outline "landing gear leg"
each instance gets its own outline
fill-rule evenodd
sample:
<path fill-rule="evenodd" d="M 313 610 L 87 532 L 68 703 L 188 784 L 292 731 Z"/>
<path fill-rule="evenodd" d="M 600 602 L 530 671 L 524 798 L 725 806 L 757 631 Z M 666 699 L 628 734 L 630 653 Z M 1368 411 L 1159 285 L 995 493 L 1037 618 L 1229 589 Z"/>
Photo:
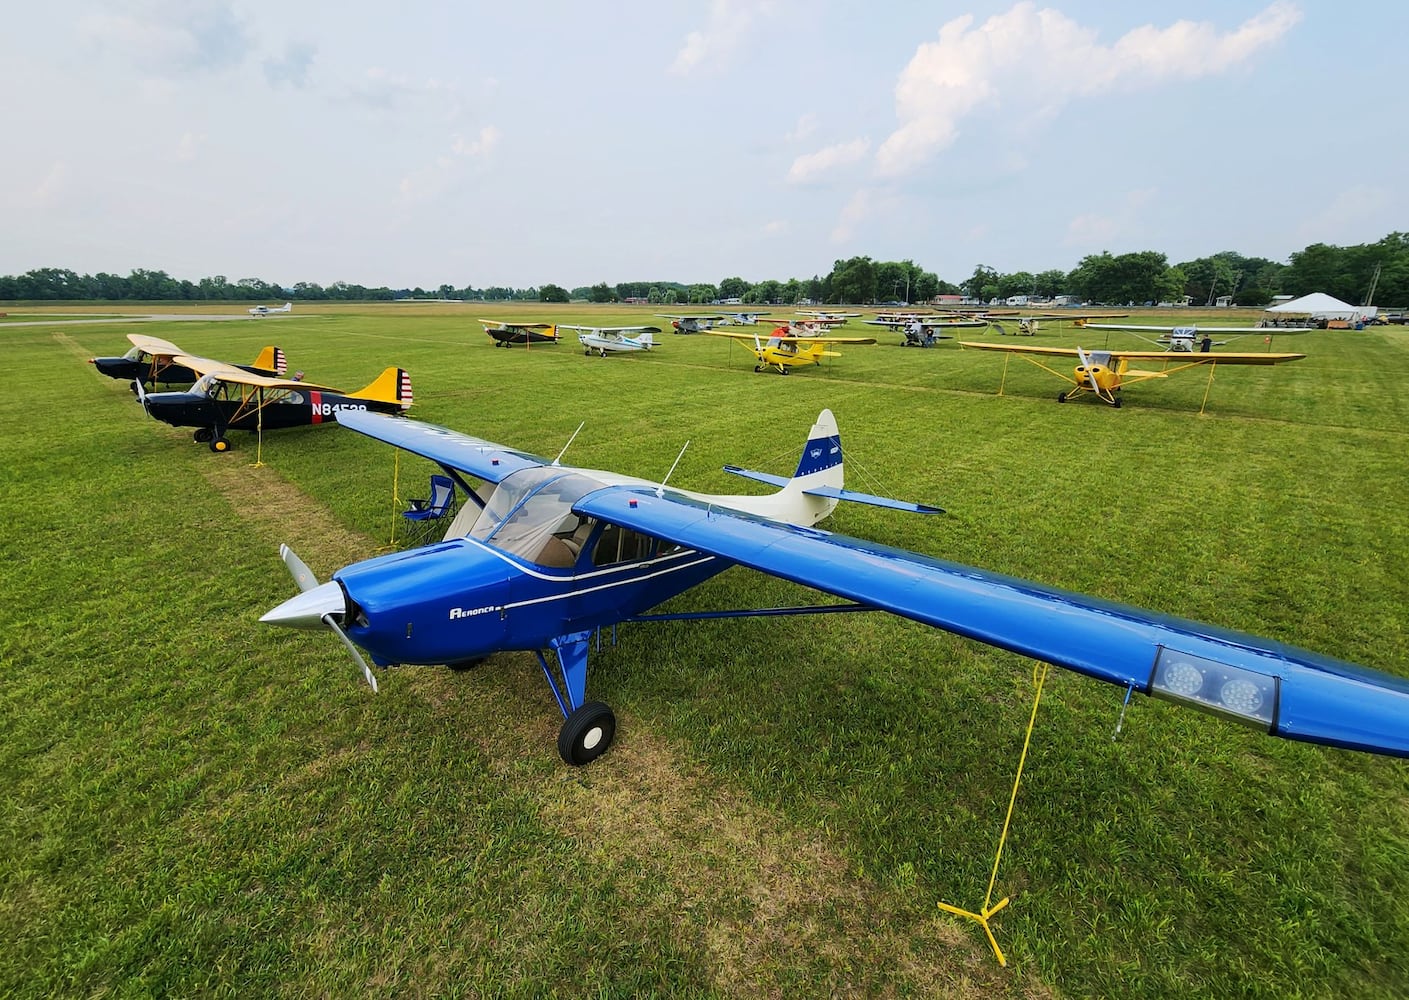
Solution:
<path fill-rule="evenodd" d="M 555 638 L 549 644 L 557 663 L 556 673 L 541 650 L 537 654 L 547 680 L 565 720 L 560 730 L 557 743 L 560 756 L 568 765 L 581 766 L 591 762 L 606 752 L 615 737 L 616 721 L 612 710 L 605 703 L 585 701 L 588 648 L 591 632 L 577 632 Z"/>

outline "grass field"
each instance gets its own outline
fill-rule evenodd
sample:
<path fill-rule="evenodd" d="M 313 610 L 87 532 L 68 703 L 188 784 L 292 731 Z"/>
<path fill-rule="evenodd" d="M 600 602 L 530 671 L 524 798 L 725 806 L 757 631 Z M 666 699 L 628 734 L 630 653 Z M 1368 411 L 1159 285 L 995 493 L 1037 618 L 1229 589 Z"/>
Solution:
<path fill-rule="evenodd" d="M 1001 358 L 955 347 L 901 350 L 899 333 L 787 378 L 752 374 L 753 359 L 722 338 L 666 336 L 651 355 L 587 359 L 576 346 L 494 350 L 475 316 L 639 323 L 645 314 L 617 307 L 388 306 L 303 308 L 273 321 L 4 327 L 4 551 L 0 645 L 0 996 L 15 997 L 148 995 L 1394 997 L 1409 991 L 1409 768 L 1405 762 L 1281 741 L 1178 707 L 1137 697 L 1113 740 L 1123 692 L 1059 670 L 1048 681 L 996 890 L 1013 901 L 993 922 L 1011 964 L 999 969 L 977 927 L 938 912 L 939 899 L 973 909 L 982 903 L 1032 697 L 1031 663 L 883 614 L 632 626 L 595 659 L 589 693 L 615 707 L 621 727 L 611 753 L 584 770 L 561 765 L 553 747 L 560 720 L 531 654 L 500 655 L 469 673 L 421 667 L 387 672 L 373 697 L 333 637 L 261 627 L 257 617 L 293 592 L 276 547 L 288 540 L 320 576 L 387 545 L 400 496 L 422 495 L 429 465 L 344 430 L 302 429 L 252 439 L 221 456 L 143 415 L 126 386 L 99 377 L 84 358 L 122 352 L 135 329 L 209 356 L 246 363 L 272 341 L 311 379 L 356 389 L 390 363 L 412 372 L 418 417 L 550 457 L 587 421 L 564 461 L 659 479 L 690 440 L 672 483 L 703 491 L 739 490 L 725 462 L 786 474 L 818 409 L 832 407 L 843 429 L 850 486 L 945 506 L 939 519 L 844 505 L 825 526 L 848 534 L 1256 633 L 1407 676 L 1405 611 L 1409 604 L 1409 336 L 1401 328 L 1310 334 L 1275 345 L 1310 355 L 1294 365 L 1218 371 L 1202 417 L 1203 373 L 1127 389 L 1125 407 L 1053 402 L 1061 384 L 1037 368 Z M 810 600 L 799 588 L 735 568 L 673 606 L 723 609 Z M 1037 342 L 1102 347 L 1106 334 L 1046 330 Z"/>

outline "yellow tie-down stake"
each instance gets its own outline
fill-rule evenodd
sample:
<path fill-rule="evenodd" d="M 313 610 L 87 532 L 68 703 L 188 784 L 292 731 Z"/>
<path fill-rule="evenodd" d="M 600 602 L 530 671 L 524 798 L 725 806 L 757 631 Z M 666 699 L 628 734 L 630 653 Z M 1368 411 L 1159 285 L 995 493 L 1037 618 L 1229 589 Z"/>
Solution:
<path fill-rule="evenodd" d="M 941 901 L 937 905 L 941 910 L 976 921 L 981 925 L 1000 966 L 1006 966 L 1006 958 L 996 940 L 989 923 L 990 918 L 1007 906 L 1011 899 L 1006 896 L 995 904 L 990 905 L 996 882 L 996 878 L 1013 813 L 1020 780 L 1025 763 L 1043 688 L 1049 667 L 1045 662 L 1034 665 L 1033 675 L 1035 687 L 1033 704 L 1013 785 L 1007 812 L 1000 837 L 990 879 L 982 908 L 977 912 L 966 910 Z"/>

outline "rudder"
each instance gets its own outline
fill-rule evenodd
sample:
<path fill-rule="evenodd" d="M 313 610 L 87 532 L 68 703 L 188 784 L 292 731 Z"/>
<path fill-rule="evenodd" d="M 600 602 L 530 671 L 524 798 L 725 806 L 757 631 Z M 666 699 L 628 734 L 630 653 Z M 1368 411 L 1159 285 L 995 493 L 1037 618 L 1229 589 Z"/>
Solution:
<path fill-rule="evenodd" d="M 413 402 L 412 386 L 409 374 L 406 370 L 398 367 L 388 367 L 369 385 L 351 396 L 397 405 L 404 410 L 410 407 Z"/>

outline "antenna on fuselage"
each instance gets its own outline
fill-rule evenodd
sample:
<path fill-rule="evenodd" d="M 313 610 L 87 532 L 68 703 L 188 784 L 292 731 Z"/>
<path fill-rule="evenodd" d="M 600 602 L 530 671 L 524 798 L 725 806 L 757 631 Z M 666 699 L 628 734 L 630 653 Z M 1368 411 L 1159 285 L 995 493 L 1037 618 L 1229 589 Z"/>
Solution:
<path fill-rule="evenodd" d="M 561 459 L 577 436 L 586 424 L 584 420 L 570 437 L 569 440 L 555 458 L 551 464 L 553 466 L 559 466 Z"/>
<path fill-rule="evenodd" d="M 664 492 L 664 487 L 675 470 L 689 445 L 690 441 L 687 440 L 681 450 L 666 476 L 655 490 L 657 497 L 662 497 Z"/>

